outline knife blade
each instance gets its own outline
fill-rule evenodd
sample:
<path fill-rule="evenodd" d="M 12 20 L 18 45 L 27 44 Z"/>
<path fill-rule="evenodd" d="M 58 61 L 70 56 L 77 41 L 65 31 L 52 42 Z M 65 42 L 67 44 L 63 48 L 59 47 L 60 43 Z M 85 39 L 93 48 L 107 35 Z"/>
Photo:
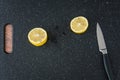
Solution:
<path fill-rule="evenodd" d="M 97 23 L 97 37 L 99 49 L 99 51 L 103 53 L 103 54 L 107 54 L 107 50 L 104 38 L 102 31 L 100 27 L 99 23 Z"/>
<path fill-rule="evenodd" d="M 99 49 L 99 50 L 103 55 L 103 61 L 105 70 L 107 74 L 109 80 L 114 80 L 113 75 L 113 74 L 110 62 L 108 55 L 106 46 L 103 34 L 101 29 L 99 23 L 97 23 L 97 31 L 96 29 L 97 34 L 97 38 Z"/>

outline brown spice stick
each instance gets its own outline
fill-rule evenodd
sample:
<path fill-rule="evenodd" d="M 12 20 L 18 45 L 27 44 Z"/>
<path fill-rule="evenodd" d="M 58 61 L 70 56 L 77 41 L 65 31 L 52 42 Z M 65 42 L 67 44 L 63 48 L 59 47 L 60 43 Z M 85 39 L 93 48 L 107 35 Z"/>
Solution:
<path fill-rule="evenodd" d="M 4 47 L 6 53 L 12 53 L 13 49 L 13 26 L 11 24 L 7 24 L 5 27 L 5 36 L 4 34 L 5 38 L 5 42 Z"/>

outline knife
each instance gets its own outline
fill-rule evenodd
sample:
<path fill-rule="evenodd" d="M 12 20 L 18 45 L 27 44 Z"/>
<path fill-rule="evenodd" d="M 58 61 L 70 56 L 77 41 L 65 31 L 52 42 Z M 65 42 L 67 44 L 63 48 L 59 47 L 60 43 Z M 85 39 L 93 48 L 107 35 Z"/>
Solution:
<path fill-rule="evenodd" d="M 97 33 L 97 39 L 100 53 L 101 52 L 103 56 L 103 61 L 105 70 L 107 74 L 109 80 L 114 80 L 113 75 L 112 69 L 111 66 L 108 55 L 106 46 L 103 34 L 101 29 L 99 23 L 97 23 L 97 31 L 96 29 Z"/>

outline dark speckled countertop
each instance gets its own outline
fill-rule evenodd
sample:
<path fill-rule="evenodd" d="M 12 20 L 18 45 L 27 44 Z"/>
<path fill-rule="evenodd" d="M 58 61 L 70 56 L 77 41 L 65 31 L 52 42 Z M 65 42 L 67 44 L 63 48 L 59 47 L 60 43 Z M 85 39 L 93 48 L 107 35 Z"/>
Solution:
<path fill-rule="evenodd" d="M 0 80 L 108 80 L 106 74 L 104 70 L 101 53 L 98 50 L 98 48 L 96 36 L 96 23 L 99 22 L 103 31 L 107 46 L 111 63 L 112 63 L 112 69 L 116 80 L 120 80 L 120 44 L 120 1 L 101 0 L 0 0 Z M 27 39 L 27 35 L 29 31 L 30 30 L 35 27 L 40 27 L 38 26 L 42 27 L 47 30 L 49 38 L 47 43 L 44 46 L 40 47 L 35 47 L 29 43 Z M 3 32 L 4 28 L 3 26 L 7 23 L 11 23 L 14 27 L 14 45 L 13 49 L 14 49 L 12 54 L 8 54 L 4 53 L 3 46 L 4 48 L 4 39 L 3 35 L 4 31 Z M 77 16 L 84 16 L 88 19 L 89 23 L 89 27 L 88 29 L 84 34 L 80 35 L 75 34 L 70 30 L 69 25 L 70 22 L 72 18 L 76 17 Z"/>

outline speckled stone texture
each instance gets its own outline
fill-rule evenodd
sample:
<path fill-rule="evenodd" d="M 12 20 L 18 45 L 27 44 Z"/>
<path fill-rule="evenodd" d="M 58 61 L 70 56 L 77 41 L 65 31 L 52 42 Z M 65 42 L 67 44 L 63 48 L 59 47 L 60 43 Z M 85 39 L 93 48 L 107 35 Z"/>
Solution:
<path fill-rule="evenodd" d="M 120 44 L 120 1 L 114 0 L 113 1 L 107 0 L 0 0 L 0 80 L 108 80 L 103 66 L 102 56 L 98 49 L 96 34 L 96 23 L 99 22 L 103 31 L 106 42 L 111 63 L 112 63 L 112 67 L 115 79 L 116 80 L 120 80 Z M 28 42 L 27 35 L 29 31 L 30 30 L 35 27 L 40 27 L 38 26 L 45 28 L 48 33 L 49 38 L 47 43 L 44 46 L 40 47 L 36 47 L 32 45 Z M 84 16 L 88 19 L 89 23 L 89 27 L 88 29 L 84 34 L 80 35 L 75 34 L 70 30 L 70 26 L 69 25 L 72 18 L 76 17 L 77 16 Z M 11 54 L 6 54 L 3 49 L 4 45 L 4 27 L 3 27 L 6 23 L 10 23 L 12 24 L 14 28 L 13 53 Z"/>

